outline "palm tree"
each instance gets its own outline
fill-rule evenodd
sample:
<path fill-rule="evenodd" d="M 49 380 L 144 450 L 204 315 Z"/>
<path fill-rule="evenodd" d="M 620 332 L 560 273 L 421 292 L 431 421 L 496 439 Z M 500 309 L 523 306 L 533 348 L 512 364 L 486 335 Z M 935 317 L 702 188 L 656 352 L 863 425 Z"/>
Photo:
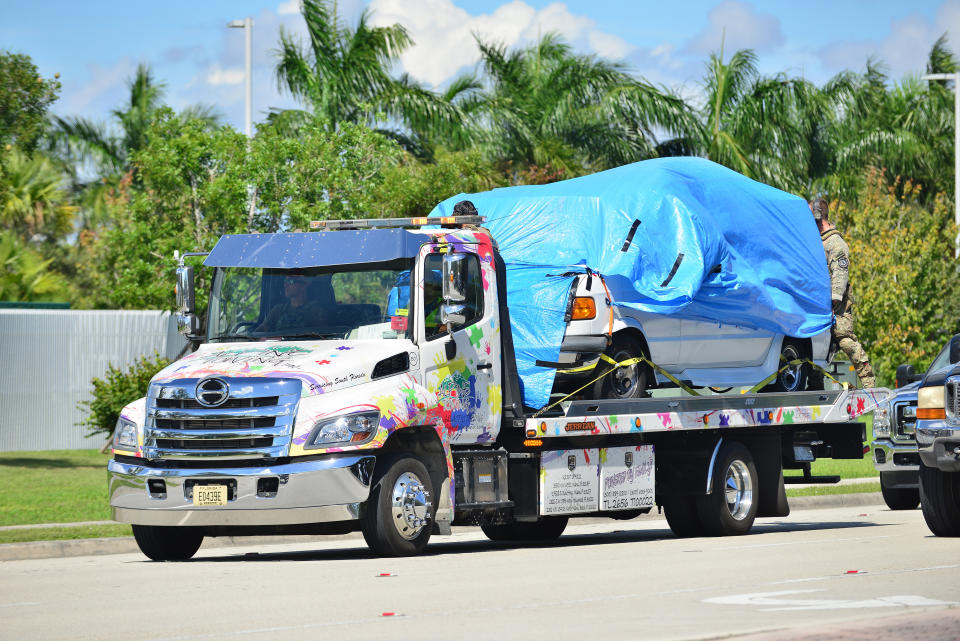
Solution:
<path fill-rule="evenodd" d="M 163 105 L 164 83 L 156 81 L 149 66 L 141 62 L 135 74 L 128 82 L 129 96 L 125 104 L 111 111 L 113 122 L 98 122 L 82 117 L 65 118 L 55 117 L 50 147 L 63 161 L 64 167 L 71 175 L 73 189 L 83 206 L 82 227 L 95 226 L 107 216 L 106 200 L 124 180 L 136 182 L 136 177 L 132 175 L 132 156 L 147 145 L 148 128 Z M 219 116 L 212 107 L 198 104 L 187 107 L 179 113 L 185 119 L 198 119 L 212 128 L 219 120 Z M 92 168 L 97 176 L 88 182 L 83 176 Z"/>
<path fill-rule="evenodd" d="M 462 113 L 471 115 L 472 128 L 462 135 L 463 140 L 480 142 L 491 157 L 507 161 L 520 168 L 549 165 L 574 174 L 589 170 L 597 170 L 656 156 L 659 152 L 655 129 L 686 133 L 696 128 L 696 122 L 682 100 L 629 75 L 623 65 L 588 55 L 577 55 L 558 35 L 550 33 L 531 46 L 508 52 L 504 46 L 486 43 L 478 39 L 485 89 L 478 91 L 474 77 L 461 78 L 451 88 L 465 93 L 458 106 Z"/>
<path fill-rule="evenodd" d="M 402 25 L 370 27 L 370 12 L 364 9 L 354 29 L 343 25 L 327 0 L 304 0 L 301 10 L 309 32 L 306 46 L 282 30 L 276 72 L 278 88 L 289 92 L 307 108 L 274 113 L 271 119 L 280 129 L 292 130 L 309 123 L 334 130 L 341 122 L 364 124 L 378 129 L 409 147 L 416 147 L 413 139 L 425 132 L 460 120 L 455 108 L 406 76 L 396 80 L 387 70 L 413 41 Z"/>
<path fill-rule="evenodd" d="M 10 231 L 2 231 L 0 235 L 0 300 L 20 302 L 51 301 L 63 301 L 67 299 L 68 285 L 61 275 L 48 269 L 53 259 L 44 260 L 40 255 L 18 239 L 16 234 Z"/>
<path fill-rule="evenodd" d="M 792 191 L 804 190 L 809 180 L 809 167 L 818 136 L 816 124 L 825 117 L 827 103 L 817 88 L 807 81 L 780 74 L 770 77 L 761 76 L 757 70 L 755 53 L 749 49 L 737 51 L 725 63 L 722 48 L 720 54 L 710 54 L 703 84 L 705 99 L 701 112 L 702 126 L 699 139 L 692 141 L 692 148 L 696 153 L 763 182 Z"/>
<path fill-rule="evenodd" d="M 7 188 L 0 195 L 0 223 L 26 241 L 41 237 L 49 242 L 59 240 L 72 231 L 72 223 L 76 208 L 69 204 L 69 195 L 64 186 L 64 176 L 51 160 L 39 151 L 29 155 L 13 147 L 5 156 L 2 168 Z"/>

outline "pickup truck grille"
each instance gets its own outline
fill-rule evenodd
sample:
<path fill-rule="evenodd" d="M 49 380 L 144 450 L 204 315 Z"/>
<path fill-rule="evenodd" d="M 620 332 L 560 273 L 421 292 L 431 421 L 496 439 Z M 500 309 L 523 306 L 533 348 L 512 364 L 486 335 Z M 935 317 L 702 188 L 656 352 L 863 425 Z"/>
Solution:
<path fill-rule="evenodd" d="M 960 377 L 952 376 L 946 379 L 945 388 L 945 409 L 947 420 L 954 423 L 960 421 Z"/>
<path fill-rule="evenodd" d="M 893 404 L 893 417 L 895 421 L 895 428 L 894 439 L 901 440 L 914 441 L 916 428 L 916 413 L 917 401 L 915 399 L 907 401 Z"/>
<path fill-rule="evenodd" d="M 203 398 L 208 404 L 200 403 L 197 398 L 198 385 L 208 379 L 187 379 L 152 384 L 148 392 L 144 438 L 144 457 L 150 459 L 195 460 L 227 460 L 276 458 L 288 455 L 302 383 L 297 379 L 243 378 L 215 377 L 227 385 L 228 397 L 215 407 L 209 407 L 210 394 Z"/>

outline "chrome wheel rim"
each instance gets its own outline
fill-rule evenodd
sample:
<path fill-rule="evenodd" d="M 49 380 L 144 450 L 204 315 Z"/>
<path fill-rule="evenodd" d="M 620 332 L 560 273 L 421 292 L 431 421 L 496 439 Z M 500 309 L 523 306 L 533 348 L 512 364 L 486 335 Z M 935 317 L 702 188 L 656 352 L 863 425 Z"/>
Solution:
<path fill-rule="evenodd" d="M 639 364 L 615 368 L 614 372 L 610 374 L 611 378 L 611 386 L 616 396 L 620 398 L 625 398 L 632 397 L 639 382 Z M 617 363 L 634 357 L 628 352 L 618 352 L 612 357 Z"/>
<path fill-rule="evenodd" d="M 799 385 L 802 365 L 798 365 L 788 367 L 780 373 L 782 387 L 787 391 L 796 391 L 797 386 Z M 789 348 L 782 353 L 783 358 L 788 362 L 798 359 L 799 355 L 791 348 Z"/>
<path fill-rule="evenodd" d="M 417 475 L 410 472 L 405 472 L 398 477 L 392 490 L 391 509 L 393 523 L 401 537 L 408 540 L 416 538 L 430 522 L 431 514 L 430 495 Z"/>
<path fill-rule="evenodd" d="M 740 460 L 734 460 L 729 466 L 725 475 L 724 490 L 726 505 L 734 520 L 742 520 L 748 516 L 752 506 L 754 493 L 752 479 L 746 464 Z"/>

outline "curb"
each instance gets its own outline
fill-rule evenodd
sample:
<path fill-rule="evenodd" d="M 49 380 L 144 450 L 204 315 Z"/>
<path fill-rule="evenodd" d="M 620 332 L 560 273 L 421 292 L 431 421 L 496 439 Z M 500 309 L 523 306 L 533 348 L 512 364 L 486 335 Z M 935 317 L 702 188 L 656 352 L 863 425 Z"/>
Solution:
<path fill-rule="evenodd" d="M 138 553 L 139 549 L 133 537 L 113 537 L 109 538 L 77 539 L 0 544 L 0 562 L 7 561 Z M 206 538 L 203 544 L 204 549 L 270 544 L 290 544 L 337 540 L 361 539 L 362 535 L 358 532 L 339 535 L 292 535 Z M 855 493 L 832 495 L 797 497 L 787 499 L 792 510 L 799 510 L 838 507 L 885 505 L 881 493 Z M 56 524 L 62 526 L 68 526 L 74 524 Z"/>

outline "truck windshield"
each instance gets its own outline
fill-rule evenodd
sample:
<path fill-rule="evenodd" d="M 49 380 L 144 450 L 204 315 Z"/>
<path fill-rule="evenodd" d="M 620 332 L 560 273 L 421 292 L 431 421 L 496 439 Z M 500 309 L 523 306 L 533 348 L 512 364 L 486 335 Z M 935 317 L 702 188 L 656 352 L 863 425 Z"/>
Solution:
<path fill-rule="evenodd" d="M 409 270 L 395 269 L 364 269 L 332 271 L 328 268 L 297 269 L 293 270 L 227 267 L 217 269 L 210 297 L 208 339 L 212 341 L 326 339 L 372 340 L 406 338 L 409 333 Z"/>

